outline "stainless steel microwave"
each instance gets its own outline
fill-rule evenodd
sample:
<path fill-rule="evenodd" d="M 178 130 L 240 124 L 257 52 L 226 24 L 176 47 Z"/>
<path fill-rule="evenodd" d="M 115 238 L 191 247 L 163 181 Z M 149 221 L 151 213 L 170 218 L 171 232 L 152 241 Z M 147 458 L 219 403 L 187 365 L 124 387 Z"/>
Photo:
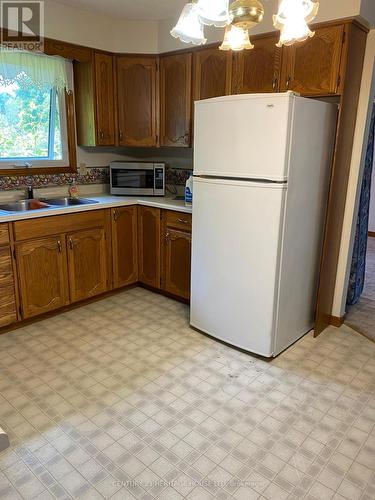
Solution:
<path fill-rule="evenodd" d="M 116 195 L 154 196 L 165 196 L 165 164 L 161 163 L 138 163 L 117 161 L 110 163 L 110 186 L 111 194 Z"/>

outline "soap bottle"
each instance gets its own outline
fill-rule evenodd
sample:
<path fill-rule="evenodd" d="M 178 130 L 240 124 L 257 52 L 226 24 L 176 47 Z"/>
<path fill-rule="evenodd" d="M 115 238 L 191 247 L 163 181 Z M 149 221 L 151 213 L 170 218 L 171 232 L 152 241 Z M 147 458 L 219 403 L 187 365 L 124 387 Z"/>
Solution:
<path fill-rule="evenodd" d="M 189 177 L 186 182 L 185 189 L 185 205 L 188 206 L 192 206 L 193 192 L 193 175 L 191 174 L 190 173 Z"/>
<path fill-rule="evenodd" d="M 69 190 L 69 194 L 71 198 L 78 198 L 79 196 L 79 192 L 77 184 L 76 186 L 76 181 L 73 181 L 70 185 Z"/>

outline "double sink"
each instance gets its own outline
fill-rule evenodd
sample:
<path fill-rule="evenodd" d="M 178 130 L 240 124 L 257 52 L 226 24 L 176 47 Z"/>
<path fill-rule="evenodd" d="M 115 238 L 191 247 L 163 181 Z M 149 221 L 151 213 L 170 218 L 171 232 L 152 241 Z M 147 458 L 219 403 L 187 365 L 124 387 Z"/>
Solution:
<path fill-rule="evenodd" d="M 26 212 L 34 210 L 49 209 L 60 207 L 66 207 L 93 204 L 100 203 L 94 200 L 82 198 L 63 197 L 61 198 L 56 198 L 46 199 L 42 198 L 38 200 L 22 200 L 8 203 L 4 204 L 0 204 L 0 211 L 11 212 Z"/>

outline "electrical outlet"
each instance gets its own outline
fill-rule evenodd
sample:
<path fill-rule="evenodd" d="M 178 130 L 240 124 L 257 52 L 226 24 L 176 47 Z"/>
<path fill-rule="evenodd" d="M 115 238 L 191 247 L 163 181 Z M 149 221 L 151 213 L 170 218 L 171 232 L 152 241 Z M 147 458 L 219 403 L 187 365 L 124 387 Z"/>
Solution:
<path fill-rule="evenodd" d="M 79 165 L 79 171 L 82 176 L 83 176 L 87 174 L 87 164 L 83 162 L 82 161 Z"/>

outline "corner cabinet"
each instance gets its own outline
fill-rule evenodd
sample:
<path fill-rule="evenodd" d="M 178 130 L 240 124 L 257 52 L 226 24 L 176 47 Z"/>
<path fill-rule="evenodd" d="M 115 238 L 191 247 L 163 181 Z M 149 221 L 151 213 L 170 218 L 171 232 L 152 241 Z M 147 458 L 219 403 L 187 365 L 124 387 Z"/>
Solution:
<path fill-rule="evenodd" d="M 338 25 L 315 29 L 315 36 L 305 41 L 283 49 L 283 56 L 281 74 L 280 91 L 292 90 L 300 93 L 305 96 L 332 95 L 339 93 L 341 80 L 341 71 L 342 55 L 345 38 L 346 29 L 346 25 Z"/>
<path fill-rule="evenodd" d="M 192 53 L 186 53 L 184 54 L 174 55 L 161 57 L 160 62 L 160 104 L 161 108 L 160 117 L 160 145 L 174 147 L 191 147 L 191 124 L 192 102 Z"/>
<path fill-rule="evenodd" d="M 154 288 L 160 288 L 161 246 L 161 209 L 143 206 L 138 206 L 138 244 L 139 266 L 139 282 Z"/>
<path fill-rule="evenodd" d="M 116 58 L 117 88 L 118 123 L 118 144 L 121 146 L 130 146 L 134 147 L 141 146 L 155 147 L 158 143 L 158 134 L 157 130 L 158 122 L 158 86 L 157 81 L 158 57 L 144 57 L 120 56 Z"/>
<path fill-rule="evenodd" d="M 128 207 L 116 208 L 111 210 L 112 220 L 112 245 L 113 267 L 113 278 L 114 288 L 130 285 L 138 282 L 138 235 L 137 212 L 137 206 L 130 206 Z"/>

